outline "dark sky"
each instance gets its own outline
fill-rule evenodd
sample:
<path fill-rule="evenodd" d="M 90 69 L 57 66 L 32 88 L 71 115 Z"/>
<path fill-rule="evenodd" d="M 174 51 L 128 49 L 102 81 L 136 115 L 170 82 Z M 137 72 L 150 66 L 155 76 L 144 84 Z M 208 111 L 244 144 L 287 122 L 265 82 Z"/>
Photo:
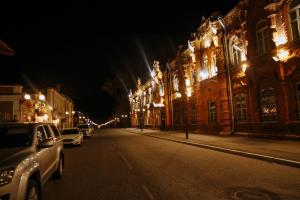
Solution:
<path fill-rule="evenodd" d="M 14 49 L 17 54 L 13 57 L 0 56 L 0 84 L 24 83 L 24 78 L 31 80 L 39 88 L 60 84 L 62 91 L 74 100 L 76 108 L 88 114 L 98 121 L 102 121 L 111 115 L 115 106 L 124 104 L 127 100 L 127 89 L 133 88 L 137 77 L 147 78 L 149 74 L 147 65 L 151 65 L 155 59 L 159 60 L 163 65 L 168 59 L 173 57 L 179 44 L 186 45 L 191 32 L 195 32 L 200 23 L 202 16 L 209 16 L 212 11 L 220 10 L 224 14 L 230 10 L 239 0 L 211 0 L 207 2 L 199 1 L 199 5 L 187 1 L 180 4 L 174 1 L 168 5 L 163 5 L 159 2 L 138 1 L 141 3 L 122 3 L 115 1 L 104 4 L 94 4 L 84 1 L 80 3 L 64 4 L 47 4 L 43 2 L 39 4 L 29 3 L 19 5 L 17 10 L 14 5 L 6 7 L 1 6 L 0 39 Z"/>

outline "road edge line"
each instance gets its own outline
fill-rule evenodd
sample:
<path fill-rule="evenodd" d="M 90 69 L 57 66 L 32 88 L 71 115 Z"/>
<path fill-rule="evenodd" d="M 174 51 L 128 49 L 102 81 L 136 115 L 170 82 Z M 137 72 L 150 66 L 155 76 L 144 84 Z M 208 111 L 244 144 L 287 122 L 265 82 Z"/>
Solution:
<path fill-rule="evenodd" d="M 152 135 L 147 133 L 144 133 L 142 134 L 130 131 L 127 132 L 129 132 L 140 135 L 166 140 L 188 145 L 195 146 L 203 148 L 217 151 L 231 154 L 238 155 L 245 157 L 247 157 L 260 160 L 271 162 L 284 165 L 293 167 L 300 168 L 300 162 L 286 159 L 269 156 L 264 155 L 260 154 L 252 153 L 244 151 L 237 150 L 221 147 L 193 142 L 184 141 L 170 138 Z"/>

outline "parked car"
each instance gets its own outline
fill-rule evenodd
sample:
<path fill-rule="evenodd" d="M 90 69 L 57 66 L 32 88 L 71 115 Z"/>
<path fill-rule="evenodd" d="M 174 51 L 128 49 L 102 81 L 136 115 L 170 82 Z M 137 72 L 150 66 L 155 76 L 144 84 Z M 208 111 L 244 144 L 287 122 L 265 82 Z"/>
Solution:
<path fill-rule="evenodd" d="M 94 131 L 92 127 L 87 124 L 82 124 L 84 125 L 79 125 L 78 127 L 81 133 L 82 132 L 84 136 L 85 137 L 91 137 L 93 132 Z"/>
<path fill-rule="evenodd" d="M 83 143 L 83 135 L 79 130 L 78 128 L 65 128 L 67 129 L 63 129 L 62 133 L 63 143 L 65 145 L 82 145 Z"/>
<path fill-rule="evenodd" d="M 41 199 L 41 189 L 50 177 L 59 178 L 62 176 L 64 164 L 64 158 L 63 145 L 59 130 L 52 124 L 30 123 L 26 124 L 22 123 L 12 123 L 8 124 L 0 124 L 0 200 L 16 200 Z"/>

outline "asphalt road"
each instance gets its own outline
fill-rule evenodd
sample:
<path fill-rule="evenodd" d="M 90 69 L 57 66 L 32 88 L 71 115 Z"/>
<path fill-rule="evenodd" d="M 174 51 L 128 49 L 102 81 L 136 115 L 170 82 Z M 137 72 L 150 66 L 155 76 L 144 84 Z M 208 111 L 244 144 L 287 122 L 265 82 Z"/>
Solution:
<path fill-rule="evenodd" d="M 122 129 L 109 129 L 96 132 L 92 138 L 84 141 L 83 147 L 65 148 L 65 167 L 62 179 L 55 181 L 49 181 L 43 189 L 43 200 L 65 200 L 70 199 L 95 200 L 99 199 L 108 200 L 112 199 L 129 200 L 139 199 L 144 200 L 162 199 L 171 200 L 179 199 L 212 200 L 230 199 L 249 200 L 300 200 L 300 169 L 281 165 L 205 149 L 130 133 Z"/>

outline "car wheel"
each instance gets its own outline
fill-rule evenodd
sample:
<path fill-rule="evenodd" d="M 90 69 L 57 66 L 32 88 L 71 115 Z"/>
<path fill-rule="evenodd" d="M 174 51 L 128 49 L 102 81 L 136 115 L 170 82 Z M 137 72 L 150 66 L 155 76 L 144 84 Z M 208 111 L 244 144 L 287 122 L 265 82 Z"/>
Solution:
<path fill-rule="evenodd" d="M 24 199 L 29 200 L 38 200 L 42 199 L 39 197 L 41 197 L 40 193 L 40 189 L 39 185 L 36 180 L 32 179 L 30 179 L 28 183 L 27 191 L 26 194 L 26 198 Z"/>
<path fill-rule="evenodd" d="M 63 166 L 64 168 L 63 164 L 63 160 L 61 156 L 60 155 L 58 167 L 54 173 L 53 176 L 55 179 L 58 179 L 62 177 L 63 171 Z"/>

